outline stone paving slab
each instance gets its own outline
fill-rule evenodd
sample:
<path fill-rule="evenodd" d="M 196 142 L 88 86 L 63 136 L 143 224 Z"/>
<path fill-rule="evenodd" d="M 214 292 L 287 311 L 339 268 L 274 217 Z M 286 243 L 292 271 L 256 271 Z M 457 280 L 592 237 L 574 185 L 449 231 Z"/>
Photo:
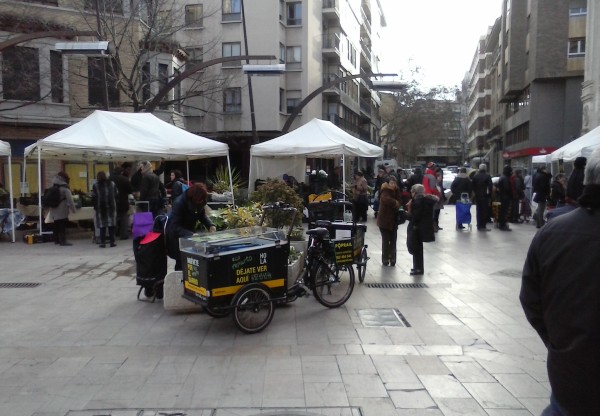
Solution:
<path fill-rule="evenodd" d="M 125 409 L 70 411 L 64 416 L 362 416 L 360 409 L 347 407 L 316 407 L 314 408 L 306 408 L 264 409 L 256 408 L 234 409 L 220 408 L 208 409 Z"/>
<path fill-rule="evenodd" d="M 381 238 L 371 213 L 366 236 L 370 258 L 365 283 L 426 283 L 427 288 L 370 287 L 358 284 L 346 305 L 336 309 L 325 309 L 310 296 L 276 309 L 272 323 L 260 334 L 246 335 L 237 330 L 230 318 L 214 319 L 203 313 L 177 313 L 165 310 L 161 302 L 152 303 L 136 301 L 135 268 L 130 241 L 120 242 L 118 247 L 101 250 L 86 237 L 70 239 L 75 245 L 67 248 L 49 244 L 0 243 L 0 283 L 33 282 L 41 285 L 30 288 L 0 288 L 0 416 L 93 416 L 95 412 L 111 412 L 110 416 L 158 416 L 159 412 L 187 411 L 187 416 L 230 416 L 275 415 L 277 411 L 344 416 L 466 415 L 517 416 L 537 415 L 548 404 L 549 388 L 545 365 L 546 349 L 525 319 L 518 300 L 520 270 L 527 247 L 536 230 L 534 224 L 514 224 L 512 232 L 461 232 L 454 230 L 454 208 L 447 205 L 440 216 L 443 230 L 436 234 L 436 242 L 425 245 L 425 276 L 410 277 L 411 257 L 404 248 L 405 228 L 399 230 L 396 268 L 381 265 Z M 361 310 L 398 310 L 411 327 L 388 326 L 382 318 L 376 327 L 363 325 Z"/>

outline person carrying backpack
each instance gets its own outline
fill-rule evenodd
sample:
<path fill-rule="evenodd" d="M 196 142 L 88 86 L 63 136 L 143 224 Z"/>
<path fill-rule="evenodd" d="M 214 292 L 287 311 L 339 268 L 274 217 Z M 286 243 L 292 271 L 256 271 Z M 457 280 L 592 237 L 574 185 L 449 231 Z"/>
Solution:
<path fill-rule="evenodd" d="M 71 246 L 72 244 L 66 241 L 66 228 L 68 221 L 68 214 L 76 212 L 75 204 L 70 190 L 68 186 L 70 179 L 69 175 L 65 171 L 61 171 L 53 178 L 53 186 L 56 186 L 59 190 L 59 196 L 60 202 L 54 207 L 50 207 L 50 213 L 53 219 L 53 231 L 54 243 L 61 246 Z"/>
<path fill-rule="evenodd" d="M 166 187 L 171 189 L 171 201 L 173 201 L 186 190 L 190 187 L 183 177 L 181 170 L 176 169 L 170 172 L 170 178 L 171 181 Z"/>

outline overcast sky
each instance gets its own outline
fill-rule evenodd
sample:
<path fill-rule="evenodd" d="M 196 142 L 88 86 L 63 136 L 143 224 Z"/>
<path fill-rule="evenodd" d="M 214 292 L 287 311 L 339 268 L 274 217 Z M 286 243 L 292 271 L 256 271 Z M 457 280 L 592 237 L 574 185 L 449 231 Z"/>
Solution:
<path fill-rule="evenodd" d="M 380 68 L 381 73 L 404 73 L 406 81 L 411 68 L 419 67 L 421 72 L 417 80 L 424 86 L 429 88 L 440 85 L 450 87 L 460 84 L 465 74 L 469 69 L 480 37 L 486 34 L 488 29 L 501 14 L 501 0 L 380 0 L 388 26 L 383 31 L 383 45 Z"/>

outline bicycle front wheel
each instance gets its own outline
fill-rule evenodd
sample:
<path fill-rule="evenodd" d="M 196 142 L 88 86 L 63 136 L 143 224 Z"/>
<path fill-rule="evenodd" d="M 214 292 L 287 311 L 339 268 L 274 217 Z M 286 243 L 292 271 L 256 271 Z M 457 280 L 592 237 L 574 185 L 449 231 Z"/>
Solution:
<path fill-rule="evenodd" d="M 314 282 L 313 293 L 318 302 L 327 307 L 332 308 L 338 307 L 342 305 L 348 300 L 352 293 L 355 282 L 355 276 L 352 264 L 339 266 L 333 264 L 329 265 L 323 262 L 319 264 L 314 273 Z"/>

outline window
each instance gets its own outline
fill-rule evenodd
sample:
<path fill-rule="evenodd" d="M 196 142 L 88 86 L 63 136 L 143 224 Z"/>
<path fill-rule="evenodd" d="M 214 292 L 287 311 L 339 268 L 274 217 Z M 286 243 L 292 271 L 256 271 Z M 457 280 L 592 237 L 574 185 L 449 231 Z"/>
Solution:
<path fill-rule="evenodd" d="M 298 105 L 300 104 L 301 100 L 301 91 L 299 90 L 290 90 L 287 92 L 286 107 L 286 112 L 287 114 L 291 114 Z"/>
<path fill-rule="evenodd" d="M 280 43 L 279 46 L 279 62 L 281 63 L 285 63 L 286 61 L 286 48 L 284 44 Z"/>
<path fill-rule="evenodd" d="M 34 3 L 45 5 L 56 6 L 58 6 L 58 0 L 29 0 L 29 2 Z"/>
<path fill-rule="evenodd" d="M 62 53 L 58 51 L 50 51 L 50 67 L 51 89 L 51 96 L 52 102 L 59 103 L 63 103 L 64 99 L 63 76 L 63 68 Z"/>
<path fill-rule="evenodd" d="M 88 11 L 95 11 L 97 4 L 101 14 L 123 14 L 123 9 L 122 0 L 85 0 L 84 5 L 84 9 Z"/>
<path fill-rule="evenodd" d="M 40 82 L 39 53 L 37 49 L 25 47 L 13 47 L 2 52 L 2 72 L 3 86 L 2 90 L 4 99 L 8 99 L 28 101 L 40 100 Z"/>
<path fill-rule="evenodd" d="M 576 39 L 573 39 L 569 40 L 568 51 L 568 57 L 581 57 L 585 56 L 585 38 L 580 38 Z"/>
<path fill-rule="evenodd" d="M 185 6 L 185 22 L 186 26 L 191 27 L 203 27 L 203 4 L 192 4 Z"/>
<path fill-rule="evenodd" d="M 222 7 L 222 20 L 226 22 L 227 21 L 241 21 L 241 0 L 223 0 Z"/>
<path fill-rule="evenodd" d="M 301 47 L 299 46 L 286 47 L 286 69 L 301 69 Z"/>
<path fill-rule="evenodd" d="M 104 89 L 106 88 L 108 95 L 109 107 L 119 107 L 119 91 L 117 87 L 117 80 L 112 69 L 113 61 L 105 58 L 88 58 L 88 101 L 90 106 L 97 106 L 104 107 Z M 103 72 L 106 71 L 106 85 L 104 82 Z M 106 64 L 106 69 L 103 68 Z"/>
<path fill-rule="evenodd" d="M 186 69 L 188 69 L 203 62 L 203 49 L 202 47 L 198 47 L 196 48 L 187 48 L 186 51 L 188 54 L 188 59 L 186 63 Z"/>
<path fill-rule="evenodd" d="M 228 57 L 241 56 L 241 42 L 232 42 L 230 43 L 222 43 L 222 57 Z M 222 67 L 227 68 L 237 68 L 241 66 L 241 61 L 231 61 L 222 63 Z"/>
<path fill-rule="evenodd" d="M 241 102 L 241 88 L 229 88 L 224 91 L 223 108 L 224 113 L 241 113 L 242 109 Z"/>
<path fill-rule="evenodd" d="M 291 2 L 287 4 L 287 25 L 302 25 L 302 2 Z"/>
<path fill-rule="evenodd" d="M 285 94 L 285 90 L 283 89 L 279 89 L 279 110 L 282 114 L 284 111 Z"/>
<path fill-rule="evenodd" d="M 284 22 L 285 10 L 285 1 L 283 0 L 279 0 L 279 20 L 280 22 Z"/>
<path fill-rule="evenodd" d="M 575 7 L 569 9 L 569 16 L 582 16 L 587 15 L 587 7 Z"/>
<path fill-rule="evenodd" d="M 168 84 L 169 80 L 169 64 L 158 64 L 158 76 L 159 92 Z M 169 99 L 169 94 L 167 94 L 160 103 L 159 108 L 164 110 L 168 108 L 167 103 Z"/>
<path fill-rule="evenodd" d="M 141 71 L 142 93 L 142 100 L 145 104 L 151 97 L 151 80 L 150 63 L 146 62 L 143 66 Z"/>

